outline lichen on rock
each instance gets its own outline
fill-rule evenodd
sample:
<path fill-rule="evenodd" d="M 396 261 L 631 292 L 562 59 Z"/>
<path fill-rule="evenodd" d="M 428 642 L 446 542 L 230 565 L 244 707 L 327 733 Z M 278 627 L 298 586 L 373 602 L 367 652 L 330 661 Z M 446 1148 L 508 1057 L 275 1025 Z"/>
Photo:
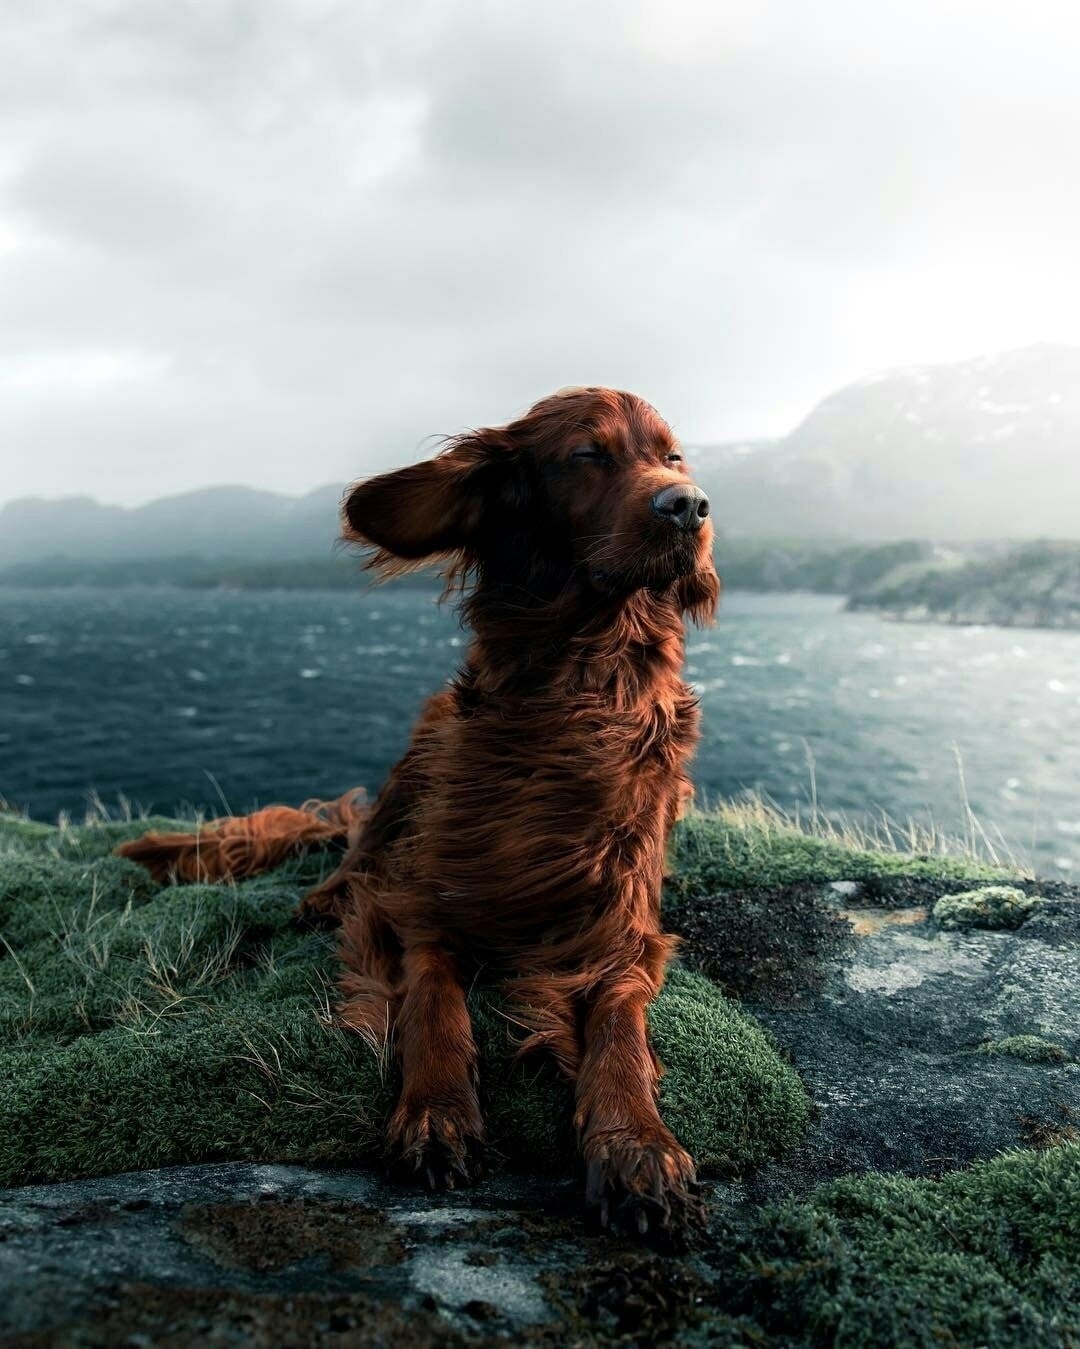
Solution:
<path fill-rule="evenodd" d="M 942 897 L 934 906 L 931 917 L 939 927 L 948 930 L 977 928 L 984 929 L 1014 929 L 1022 925 L 1042 903 L 1041 897 L 1029 895 L 1017 887 L 1004 885 L 990 885 Z"/>
<path fill-rule="evenodd" d="M 1019 1034 L 994 1041 L 987 1041 L 978 1046 L 977 1052 L 992 1055 L 1004 1055 L 1034 1063 L 1062 1063 L 1070 1060 L 1069 1052 L 1061 1046 L 1040 1036 L 1032 1034 Z"/>

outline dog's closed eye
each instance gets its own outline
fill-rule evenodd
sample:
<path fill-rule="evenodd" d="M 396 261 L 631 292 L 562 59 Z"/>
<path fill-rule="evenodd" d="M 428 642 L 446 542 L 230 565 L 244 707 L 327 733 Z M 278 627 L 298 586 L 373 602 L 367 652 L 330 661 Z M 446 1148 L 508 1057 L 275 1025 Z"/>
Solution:
<path fill-rule="evenodd" d="M 571 460 L 575 462 L 586 462 L 598 464 L 604 466 L 614 466 L 614 459 L 612 455 L 598 446 L 590 443 L 578 447 L 571 452 Z"/>

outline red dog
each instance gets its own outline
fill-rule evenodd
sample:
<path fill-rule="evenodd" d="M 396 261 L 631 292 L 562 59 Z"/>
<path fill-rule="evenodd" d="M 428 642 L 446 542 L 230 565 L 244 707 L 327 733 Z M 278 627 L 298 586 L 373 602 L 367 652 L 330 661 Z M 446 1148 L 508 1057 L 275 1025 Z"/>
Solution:
<path fill-rule="evenodd" d="M 691 481 L 671 430 L 650 405 L 628 393 L 587 387 L 544 398 L 517 422 L 460 436 L 434 459 L 362 482 L 344 498 L 345 538 L 372 548 L 369 566 L 388 577 L 440 558 L 449 581 L 465 590 L 464 612 L 476 632 L 463 670 L 426 705 L 407 752 L 368 812 L 350 800 L 223 821 L 196 835 L 150 835 L 120 850 L 158 874 L 193 879 L 250 874 L 310 844 L 349 837 L 342 867 L 303 903 L 307 913 L 340 921 L 342 1024 L 381 1041 L 392 1031 L 403 1087 L 387 1131 L 391 1154 L 436 1187 L 477 1175 L 485 1132 L 477 1096 L 477 1057 L 464 990 L 477 971 L 494 972 L 530 1033 L 524 1049 L 547 1048 L 576 1086 L 576 1126 L 587 1168 L 587 1204 L 606 1226 L 610 1213 L 634 1230 L 679 1223 L 696 1215 L 694 1164 L 657 1112 L 658 1063 L 647 1040 L 646 1009 L 661 986 L 673 942 L 660 928 L 660 901 L 666 838 L 691 789 L 685 771 L 697 734 L 696 699 L 681 678 L 685 616 L 710 621 L 719 598 L 707 497 Z"/>

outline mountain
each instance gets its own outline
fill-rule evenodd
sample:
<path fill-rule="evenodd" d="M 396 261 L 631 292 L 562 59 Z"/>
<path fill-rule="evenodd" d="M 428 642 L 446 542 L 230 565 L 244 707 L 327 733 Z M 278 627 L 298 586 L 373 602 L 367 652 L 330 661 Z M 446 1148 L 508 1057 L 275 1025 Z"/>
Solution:
<path fill-rule="evenodd" d="M 912 367 L 875 375 L 839 390 L 818 404 L 798 427 L 779 441 L 704 447 L 690 453 L 699 477 L 715 498 L 716 518 L 725 531 L 737 535 L 809 537 L 988 539 L 1080 536 L 1080 348 L 1042 345 L 961 363 Z"/>
<path fill-rule="evenodd" d="M 86 497 L 52 499 L 30 498 L 15 500 L 0 508 L 0 567 L 60 556 L 87 562 L 181 556 L 226 557 L 233 559 L 310 558 L 329 556 L 338 533 L 338 505 L 342 488 L 335 485 L 320 487 L 298 499 L 243 486 L 213 487 L 159 499 L 137 508 L 106 506 Z"/>
<path fill-rule="evenodd" d="M 740 537 L 882 541 L 917 538 L 957 541 L 1080 538 L 1080 347 L 1042 345 L 959 363 L 904 368 L 860 380 L 823 399 L 791 433 L 779 440 L 756 440 L 690 447 L 691 463 L 713 500 L 720 533 Z M 295 499 L 247 487 L 216 487 L 168 497 L 131 509 L 102 505 L 86 497 L 16 500 L 0 508 L 0 567 L 57 556 L 82 561 L 201 556 L 238 561 L 327 557 L 336 536 L 339 487 L 334 484 Z"/>

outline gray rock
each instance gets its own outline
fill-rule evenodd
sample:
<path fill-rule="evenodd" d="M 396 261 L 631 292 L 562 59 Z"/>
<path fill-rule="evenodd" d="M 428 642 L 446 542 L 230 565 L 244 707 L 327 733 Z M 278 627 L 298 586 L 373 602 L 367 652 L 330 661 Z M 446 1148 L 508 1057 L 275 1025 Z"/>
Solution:
<path fill-rule="evenodd" d="M 226 1342 L 317 1341 L 328 1325 L 381 1325 L 388 1343 L 464 1343 L 480 1330 L 507 1333 L 558 1319 L 544 1281 L 581 1264 L 590 1242 L 579 1225 L 577 1186 L 568 1180 L 503 1176 L 469 1193 L 430 1197 L 389 1185 L 372 1172 L 319 1172 L 286 1165 L 231 1164 L 170 1169 L 0 1192 L 0 1342 L 20 1333 L 43 1332 L 55 1343 L 115 1343 L 146 1334 L 150 1343 L 170 1334 L 197 1336 L 202 1319 Z"/>

